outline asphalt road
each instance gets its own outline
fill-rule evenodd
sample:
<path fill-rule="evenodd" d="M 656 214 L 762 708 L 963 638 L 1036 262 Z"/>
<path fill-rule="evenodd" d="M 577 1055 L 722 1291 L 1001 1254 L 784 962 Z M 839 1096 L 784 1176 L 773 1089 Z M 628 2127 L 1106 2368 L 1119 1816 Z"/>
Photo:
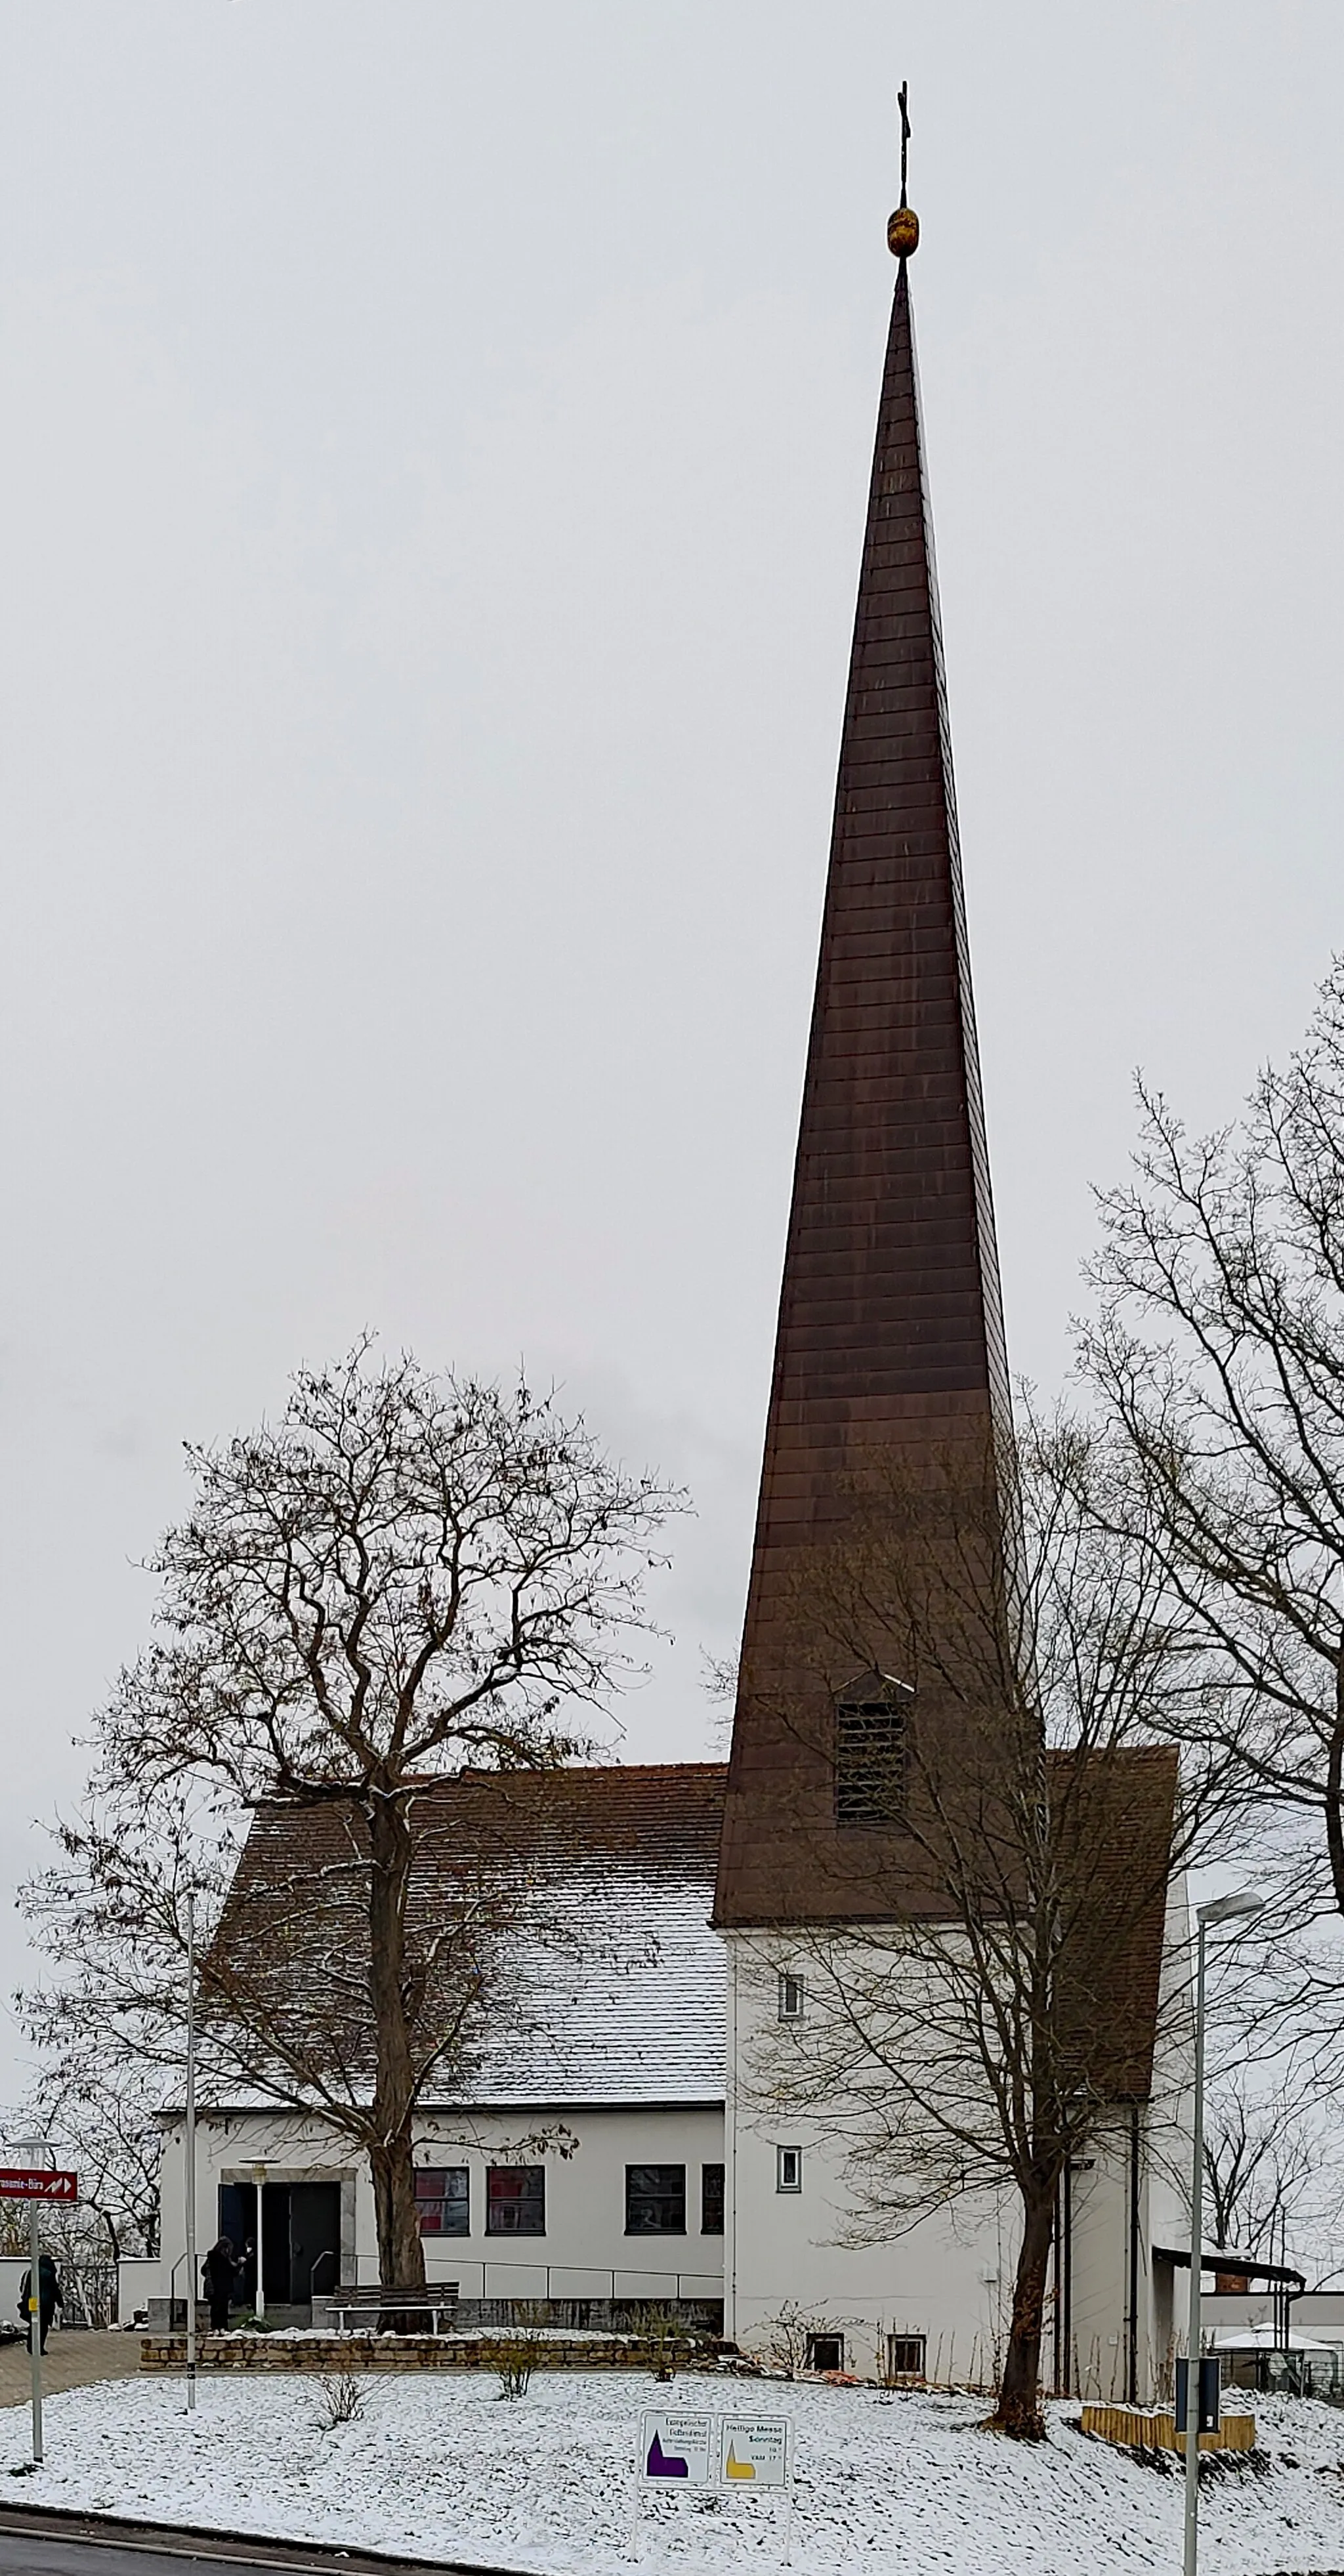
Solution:
<path fill-rule="evenodd" d="M 437 2576 L 519 2576 L 519 2571 L 459 2562 L 413 2562 L 246 2537 L 236 2541 L 218 2535 L 108 2522 L 99 2518 L 11 2509 L 0 2505 L 0 2576 L 174 2576 L 172 2561 L 183 2561 L 200 2576 L 242 2576 L 242 2570 L 262 2571 L 262 2576 L 426 2576 L 432 2564 Z"/>

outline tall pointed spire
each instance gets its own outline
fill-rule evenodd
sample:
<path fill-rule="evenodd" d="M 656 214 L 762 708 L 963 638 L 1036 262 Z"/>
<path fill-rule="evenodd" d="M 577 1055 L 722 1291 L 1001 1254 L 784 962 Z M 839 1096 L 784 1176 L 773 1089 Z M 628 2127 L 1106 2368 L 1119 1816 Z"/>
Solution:
<path fill-rule="evenodd" d="M 904 201 L 904 91 L 902 198 L 887 235 L 899 262 L 886 356 L 843 729 L 831 850 L 744 1637 L 717 1905 L 723 1925 L 872 1911 L 854 1895 L 853 1845 L 839 1812 L 831 1706 L 814 1727 L 796 1720 L 816 1677 L 789 1673 L 791 1612 L 801 1564 L 832 1540 L 853 1505 L 855 1479 L 884 1447 L 931 1464 L 963 1437 L 987 1444 L 1008 1413 L 1008 1385 L 967 942 L 933 537 L 925 466 L 908 271 L 919 223 Z M 871 1841 L 865 1834 L 865 1884 L 873 1883 Z"/>

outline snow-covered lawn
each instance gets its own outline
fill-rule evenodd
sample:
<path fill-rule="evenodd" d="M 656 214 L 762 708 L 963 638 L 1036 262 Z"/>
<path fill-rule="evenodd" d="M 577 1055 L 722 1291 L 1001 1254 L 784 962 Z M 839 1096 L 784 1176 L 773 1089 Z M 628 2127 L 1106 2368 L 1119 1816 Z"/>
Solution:
<path fill-rule="evenodd" d="M 392 2375 L 367 2382 L 363 2418 L 323 2431 L 317 2384 L 297 2377 L 205 2378 L 195 2419 L 186 2417 L 181 2383 L 159 2378 L 102 2383 L 49 2402 L 45 2469 L 4 2491 L 22 2502 L 540 2571 L 543 2576 L 620 2576 L 633 2565 L 693 2571 L 783 2566 L 787 2521 L 777 2498 L 733 2496 L 708 2508 L 686 2492 L 646 2502 L 633 2548 L 631 2468 L 641 2408 L 667 2404 L 794 2417 L 796 2478 L 791 2563 L 800 2576 L 935 2576 L 1120 2576 L 1181 2566 L 1181 2486 L 1066 2428 L 1057 2409 L 1048 2446 L 1022 2449 L 979 2431 L 975 2401 L 822 2386 L 694 2379 L 670 2392 L 641 2377 L 544 2373 L 519 2402 L 502 2402 L 489 2375 Z M 1284 2576 L 1285 2571 L 1344 2570 L 1344 2410 L 1278 2399 L 1259 2401 L 1260 2443 L 1273 2457 L 1269 2475 L 1222 2479 L 1202 2496 L 1203 2564 L 1211 2576 Z M 0 2467 L 14 2468 L 28 2455 L 27 2410 L 0 2412 Z"/>

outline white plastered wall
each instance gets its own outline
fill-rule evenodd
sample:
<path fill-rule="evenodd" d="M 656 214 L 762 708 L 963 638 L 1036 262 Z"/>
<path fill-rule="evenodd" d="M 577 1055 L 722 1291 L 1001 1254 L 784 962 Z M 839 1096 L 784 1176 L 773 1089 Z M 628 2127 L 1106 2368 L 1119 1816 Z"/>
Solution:
<path fill-rule="evenodd" d="M 466 2166 L 470 2173 L 470 2235 L 424 2240 L 429 2279 L 457 2280 L 463 2298 L 719 2298 L 722 2294 L 723 2237 L 701 2233 L 701 2166 L 723 2161 L 723 2112 L 718 2104 L 629 2108 L 556 2106 L 463 2113 L 426 2111 L 417 2123 L 416 2162 Z M 264 2111 L 203 2115 L 197 2137 L 198 2240 L 202 2253 L 217 2233 L 218 2186 L 224 2182 L 339 2180 L 342 2185 L 342 2281 L 377 2282 L 378 2266 L 372 2188 L 366 2165 L 346 2140 L 317 2120 Z M 540 2238 L 487 2237 L 485 2171 L 491 2163 L 543 2162 L 546 2170 L 546 2233 Z M 626 2164 L 684 2164 L 688 2170 L 686 2235 L 629 2237 L 624 2233 Z M 184 2294 L 184 2130 L 179 2120 L 167 2130 L 162 2183 L 163 2268 L 178 2296 Z M 532 2132 L 563 2130 L 576 2142 L 570 2154 L 519 2147 Z"/>
<path fill-rule="evenodd" d="M 842 2244 L 848 2207 L 842 2157 L 822 2120 L 763 2110 L 753 2098 L 749 2077 L 754 2045 L 777 2006 L 774 1982 L 775 1947 L 750 1934 L 729 1935 L 729 2062 L 726 2142 L 728 2229 L 725 2245 L 725 2332 L 750 2350 L 769 2346 L 772 2322 L 789 2305 L 844 2336 L 846 2365 L 864 2376 L 875 2374 L 889 2334 L 924 2336 L 928 2371 L 938 2376 L 989 2380 L 1006 2319 L 1015 2253 L 1015 2223 L 1010 2200 L 988 2194 L 914 2226 L 887 2245 L 855 2247 Z M 799 2145 L 803 2154 L 801 2192 L 778 2189 L 777 2155 L 780 2145 Z"/>
<path fill-rule="evenodd" d="M 870 2373 L 889 2333 L 924 2335 L 928 2372 L 940 2378 L 988 2379 L 1006 2332 L 1018 2238 L 1016 2201 L 1010 2192 L 969 2197 L 950 2213 L 931 2216 L 884 2246 L 843 2245 L 848 2205 L 842 2154 L 821 2118 L 762 2110 L 749 2077 L 754 2047 L 777 2009 L 778 1944 L 740 1933 L 730 1937 L 725 2330 L 747 2348 L 767 2346 L 772 2322 L 790 2304 L 846 2335 L 848 2366 Z M 1188 1926 L 1184 1888 L 1176 1886 L 1169 1901 L 1152 2099 L 1139 2113 L 1137 2380 L 1141 2400 L 1158 2392 L 1171 2353 L 1171 2267 L 1153 2264 L 1152 2247 L 1183 2244 L 1189 2233 L 1180 2176 L 1188 2162 L 1190 2124 L 1188 2039 L 1181 2008 L 1187 1974 Z M 1118 2111 L 1072 2178 L 1071 2383 L 1103 2396 L 1124 2395 L 1129 2368 L 1132 2139 L 1128 2109 Z M 803 2148 L 803 2190 L 795 2195 L 778 2190 L 777 2149 L 789 2143 Z M 1047 2323 L 1042 2363 L 1049 2378 L 1054 2361 L 1052 2311 Z"/>

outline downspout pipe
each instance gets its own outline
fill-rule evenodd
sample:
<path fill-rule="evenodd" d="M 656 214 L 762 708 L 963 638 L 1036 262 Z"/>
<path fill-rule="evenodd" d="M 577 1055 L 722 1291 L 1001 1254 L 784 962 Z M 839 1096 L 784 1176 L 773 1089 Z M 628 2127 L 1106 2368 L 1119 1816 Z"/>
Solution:
<path fill-rule="evenodd" d="M 1130 2166 L 1128 2204 L 1128 2290 L 1126 2399 L 1131 2406 L 1138 2403 L 1141 2142 L 1140 2105 L 1136 2100 L 1130 2107 Z"/>

